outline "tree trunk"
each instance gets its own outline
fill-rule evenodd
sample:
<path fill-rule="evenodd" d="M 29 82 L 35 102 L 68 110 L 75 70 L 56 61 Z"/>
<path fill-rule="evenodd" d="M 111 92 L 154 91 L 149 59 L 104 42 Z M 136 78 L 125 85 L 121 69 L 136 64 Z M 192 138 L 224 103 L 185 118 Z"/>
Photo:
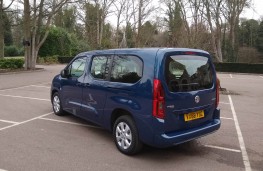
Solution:
<path fill-rule="evenodd" d="M 4 35 L 3 20 L 3 0 L 0 0 L 0 59 L 3 58 L 4 58 Z"/>
<path fill-rule="evenodd" d="M 120 19 L 120 14 L 122 13 L 118 13 L 117 19 L 117 23 L 116 34 L 116 44 L 118 48 L 119 46 L 119 33 Z"/>
<path fill-rule="evenodd" d="M 136 42 L 136 46 L 139 47 L 141 46 L 141 33 L 142 19 L 142 12 L 143 4 L 143 0 L 139 0 L 138 16 L 138 30 Z"/>
<path fill-rule="evenodd" d="M 96 22 L 97 26 L 97 37 L 96 39 L 97 43 L 96 41 L 97 47 L 101 46 L 99 45 L 100 35 L 100 13 L 99 6 L 97 3 L 96 7 L 97 5 L 97 22 L 96 20 L 97 24 Z"/>
<path fill-rule="evenodd" d="M 30 18 L 30 5 L 29 0 L 24 0 L 24 40 L 28 42 L 27 46 L 26 44 L 25 47 L 25 70 L 30 69 L 31 69 L 31 42 L 32 44 L 31 39 L 31 35 Z"/>
<path fill-rule="evenodd" d="M 103 35 L 104 30 L 104 26 L 105 18 L 104 13 L 101 18 L 100 28 L 99 41 L 99 46 L 101 49 Z"/>
<path fill-rule="evenodd" d="M 4 34 L 2 22 L 3 21 L 1 17 L 3 16 L 0 14 L 0 59 L 3 58 L 4 58 Z"/>

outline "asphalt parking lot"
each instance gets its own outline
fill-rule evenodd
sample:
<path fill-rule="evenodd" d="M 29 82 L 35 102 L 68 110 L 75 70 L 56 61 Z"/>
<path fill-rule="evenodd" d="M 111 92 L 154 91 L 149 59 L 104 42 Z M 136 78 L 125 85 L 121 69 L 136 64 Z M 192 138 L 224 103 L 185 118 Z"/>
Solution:
<path fill-rule="evenodd" d="M 49 94 L 51 79 L 64 67 L 61 65 L 54 65 L 50 66 L 45 66 L 45 71 L 0 75 L 0 171 L 33 170 L 107 170 L 177 170 L 188 171 L 205 170 L 209 171 L 213 170 L 218 171 L 254 170 L 263 171 L 263 122 L 262 118 L 263 104 L 263 75 L 229 74 L 218 73 L 221 82 L 221 86 L 227 90 L 220 98 L 221 117 L 222 123 L 220 130 L 215 133 L 202 138 L 167 149 L 158 149 L 150 147 L 145 147 L 141 153 L 132 157 L 126 156 L 120 153 L 116 148 L 110 133 L 90 123 L 70 115 L 62 117 L 55 116 L 52 111 Z"/>

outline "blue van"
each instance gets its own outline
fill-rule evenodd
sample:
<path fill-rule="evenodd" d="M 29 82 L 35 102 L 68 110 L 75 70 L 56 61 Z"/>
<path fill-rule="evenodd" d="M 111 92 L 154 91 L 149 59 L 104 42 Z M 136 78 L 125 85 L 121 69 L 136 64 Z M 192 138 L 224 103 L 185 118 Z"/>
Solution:
<path fill-rule="evenodd" d="M 144 144 L 162 148 L 175 145 L 201 137 L 216 131 L 220 128 L 220 109 L 218 108 L 219 98 L 219 87 L 214 66 L 208 53 L 204 51 L 195 49 L 175 48 L 143 48 L 141 49 L 117 49 L 92 51 L 81 53 L 74 58 L 53 80 L 51 90 L 51 97 L 54 113 L 57 115 L 62 115 L 67 112 L 97 124 L 106 129 L 112 131 L 115 143 L 118 149 L 124 154 L 131 155 L 139 152 Z"/>

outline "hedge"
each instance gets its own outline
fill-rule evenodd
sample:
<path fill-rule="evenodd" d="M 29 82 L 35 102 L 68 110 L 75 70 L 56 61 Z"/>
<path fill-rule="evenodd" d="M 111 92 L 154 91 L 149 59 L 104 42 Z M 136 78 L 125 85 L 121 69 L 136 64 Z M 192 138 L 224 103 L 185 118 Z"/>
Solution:
<path fill-rule="evenodd" d="M 23 68 L 24 60 L 25 59 L 0 59 L 0 69 L 18 69 Z"/>
<path fill-rule="evenodd" d="M 67 57 L 59 56 L 58 58 L 58 62 L 63 64 L 68 63 L 75 57 Z"/>
<path fill-rule="evenodd" d="M 9 46 L 5 46 L 4 49 L 4 56 L 9 57 L 19 56 L 23 56 L 24 54 L 24 48 L 19 48 L 13 45 Z"/>
<path fill-rule="evenodd" d="M 216 70 L 216 71 L 221 72 L 229 72 L 246 73 L 263 73 L 263 63 L 257 64 L 241 63 L 214 63 Z"/>

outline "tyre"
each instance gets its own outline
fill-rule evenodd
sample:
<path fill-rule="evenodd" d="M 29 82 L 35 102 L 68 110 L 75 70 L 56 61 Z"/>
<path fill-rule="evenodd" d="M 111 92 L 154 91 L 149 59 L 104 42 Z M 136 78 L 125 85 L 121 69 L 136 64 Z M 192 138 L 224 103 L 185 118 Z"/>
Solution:
<path fill-rule="evenodd" d="M 57 92 L 53 94 L 52 99 L 52 106 L 53 110 L 56 115 L 61 116 L 65 115 L 64 111 L 63 111 L 60 98 L 58 92 Z"/>
<path fill-rule="evenodd" d="M 113 137 L 116 145 L 119 151 L 127 155 L 132 155 L 137 153 L 141 150 L 143 145 L 141 141 L 140 142 L 139 137 L 137 129 L 135 123 L 131 117 L 127 115 L 123 116 L 120 116 L 115 122 L 113 130 Z"/>

